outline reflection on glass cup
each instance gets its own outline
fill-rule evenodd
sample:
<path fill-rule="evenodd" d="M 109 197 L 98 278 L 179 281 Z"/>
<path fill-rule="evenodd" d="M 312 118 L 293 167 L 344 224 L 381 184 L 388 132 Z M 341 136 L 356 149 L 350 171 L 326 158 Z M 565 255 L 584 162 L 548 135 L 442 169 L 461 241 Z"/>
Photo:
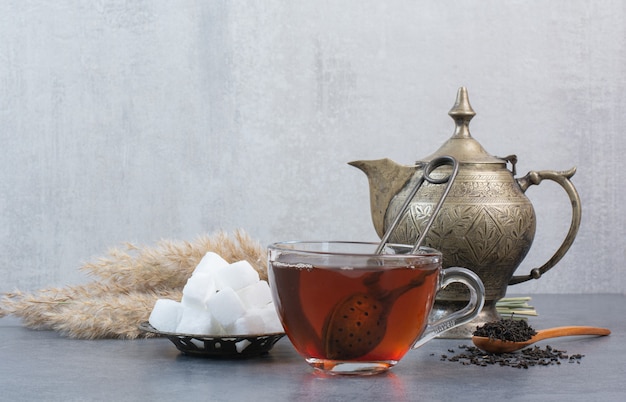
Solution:
<path fill-rule="evenodd" d="M 477 275 L 465 268 L 442 268 L 442 255 L 438 250 L 421 247 L 418 253 L 411 254 L 412 246 L 388 244 L 381 254 L 374 254 L 378 243 L 346 242 L 283 242 L 270 245 L 268 249 L 268 276 L 274 302 L 286 333 L 296 349 L 313 368 L 332 374 L 374 374 L 391 368 L 412 348 L 420 346 L 445 331 L 468 322 L 477 316 L 484 303 L 484 287 Z M 437 291 L 454 282 L 460 282 L 469 289 L 470 301 L 465 307 L 434 322 L 427 322 Z"/>

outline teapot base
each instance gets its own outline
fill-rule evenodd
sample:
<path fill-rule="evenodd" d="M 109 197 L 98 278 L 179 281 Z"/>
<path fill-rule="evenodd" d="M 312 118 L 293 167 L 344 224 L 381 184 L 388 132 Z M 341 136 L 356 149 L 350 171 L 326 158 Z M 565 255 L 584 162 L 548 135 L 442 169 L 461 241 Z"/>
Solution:
<path fill-rule="evenodd" d="M 500 315 L 496 309 L 496 300 L 486 300 L 483 308 L 479 314 L 471 321 L 467 323 L 451 329 L 439 335 L 438 338 L 447 339 L 470 339 L 476 330 L 477 326 L 481 326 L 488 322 L 497 321 L 501 319 Z M 430 315 L 430 322 L 434 321 L 462 308 L 468 303 L 464 301 L 458 301 L 436 300 Z"/>

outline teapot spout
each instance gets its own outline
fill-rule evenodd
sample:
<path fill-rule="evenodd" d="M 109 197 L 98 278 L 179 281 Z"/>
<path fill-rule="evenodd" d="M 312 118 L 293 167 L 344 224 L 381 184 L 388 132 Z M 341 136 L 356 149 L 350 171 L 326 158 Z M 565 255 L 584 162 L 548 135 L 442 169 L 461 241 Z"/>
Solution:
<path fill-rule="evenodd" d="M 382 238 L 385 232 L 384 221 L 386 211 L 392 199 L 407 183 L 420 166 L 416 165 L 408 166 L 399 164 L 387 158 L 376 160 L 362 160 L 349 162 L 348 164 L 361 170 L 367 175 L 369 184 L 370 196 L 370 204 L 372 220 L 377 234 Z"/>

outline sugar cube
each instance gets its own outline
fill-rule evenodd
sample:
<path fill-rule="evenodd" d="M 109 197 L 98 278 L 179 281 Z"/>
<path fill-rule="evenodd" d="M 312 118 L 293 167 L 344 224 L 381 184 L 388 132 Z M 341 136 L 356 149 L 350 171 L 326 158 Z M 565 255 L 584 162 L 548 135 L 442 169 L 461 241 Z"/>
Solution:
<path fill-rule="evenodd" d="M 236 292 L 231 288 L 228 287 L 221 290 L 214 294 L 208 299 L 207 304 L 208 309 L 212 315 L 219 323 L 222 327 L 229 327 L 238 319 L 244 315 L 246 311 L 244 306 Z"/>
<path fill-rule="evenodd" d="M 273 302 L 271 302 L 259 310 L 258 314 L 261 316 L 264 322 L 264 333 L 273 333 L 284 332 L 284 329 L 277 313 Z"/>
<path fill-rule="evenodd" d="M 238 290 L 237 293 L 239 296 L 246 309 L 257 308 L 263 307 L 272 301 L 272 295 L 267 281 L 261 280 Z"/>
<path fill-rule="evenodd" d="M 156 330 L 164 332 L 176 332 L 177 326 L 181 319 L 183 311 L 183 307 L 182 304 L 176 301 L 167 299 L 158 299 L 155 304 L 149 318 L 149 322 Z"/>
<path fill-rule="evenodd" d="M 242 353 L 251 343 L 249 340 L 245 339 L 243 339 L 235 344 L 237 352 L 240 353 Z"/>
<path fill-rule="evenodd" d="M 265 329 L 265 324 L 263 318 L 253 312 L 248 312 L 242 316 L 235 321 L 232 326 L 228 327 L 226 330 L 229 334 L 236 335 L 252 335 L 263 334 Z"/>
<path fill-rule="evenodd" d="M 229 266 L 219 270 L 218 275 L 215 279 L 218 290 L 225 288 L 231 288 L 234 290 L 238 290 L 257 282 L 260 280 L 258 272 L 246 261 L 244 260 L 230 264 Z"/>
<path fill-rule="evenodd" d="M 183 334 L 208 335 L 223 335 L 223 330 L 219 324 L 211 315 L 207 310 L 190 307 L 184 307 L 181 319 L 175 332 Z"/>
<path fill-rule="evenodd" d="M 198 273 L 191 276 L 187 281 L 183 289 L 183 294 L 181 302 L 185 307 L 191 307 L 199 309 L 204 309 L 208 298 L 216 292 L 216 286 L 213 277 L 207 273 Z"/>
<path fill-rule="evenodd" d="M 229 265 L 227 261 L 225 260 L 219 255 L 213 252 L 207 252 L 203 257 L 194 270 L 193 274 L 202 273 L 210 274 L 214 271 Z"/>

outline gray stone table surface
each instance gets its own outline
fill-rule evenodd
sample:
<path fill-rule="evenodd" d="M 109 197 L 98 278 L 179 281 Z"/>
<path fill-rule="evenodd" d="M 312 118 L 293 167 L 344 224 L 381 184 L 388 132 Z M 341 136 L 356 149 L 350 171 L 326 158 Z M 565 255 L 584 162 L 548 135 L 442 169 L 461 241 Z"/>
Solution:
<path fill-rule="evenodd" d="M 466 365 L 442 359 L 442 355 L 460 353 L 459 345 L 470 345 L 470 340 L 436 339 L 411 352 L 389 373 L 368 377 L 326 377 L 315 373 L 295 351 L 287 338 L 281 339 L 268 355 L 244 360 L 216 360 L 182 355 L 169 340 L 162 338 L 134 340 L 75 340 L 64 338 L 53 332 L 25 329 L 17 319 L 11 317 L 0 319 L 0 400 L 15 401 L 137 401 L 141 400 L 230 401 L 326 401 L 343 400 L 454 401 L 460 400 L 621 401 L 626 400 L 626 295 L 533 295 L 532 302 L 540 316 L 531 318 L 530 324 L 537 329 L 566 325 L 589 325 L 609 327 L 613 333 L 607 337 L 570 337 L 543 341 L 538 345 L 543 347 L 547 344 L 572 354 L 584 354 L 580 362 L 520 369 L 511 367 Z"/>

